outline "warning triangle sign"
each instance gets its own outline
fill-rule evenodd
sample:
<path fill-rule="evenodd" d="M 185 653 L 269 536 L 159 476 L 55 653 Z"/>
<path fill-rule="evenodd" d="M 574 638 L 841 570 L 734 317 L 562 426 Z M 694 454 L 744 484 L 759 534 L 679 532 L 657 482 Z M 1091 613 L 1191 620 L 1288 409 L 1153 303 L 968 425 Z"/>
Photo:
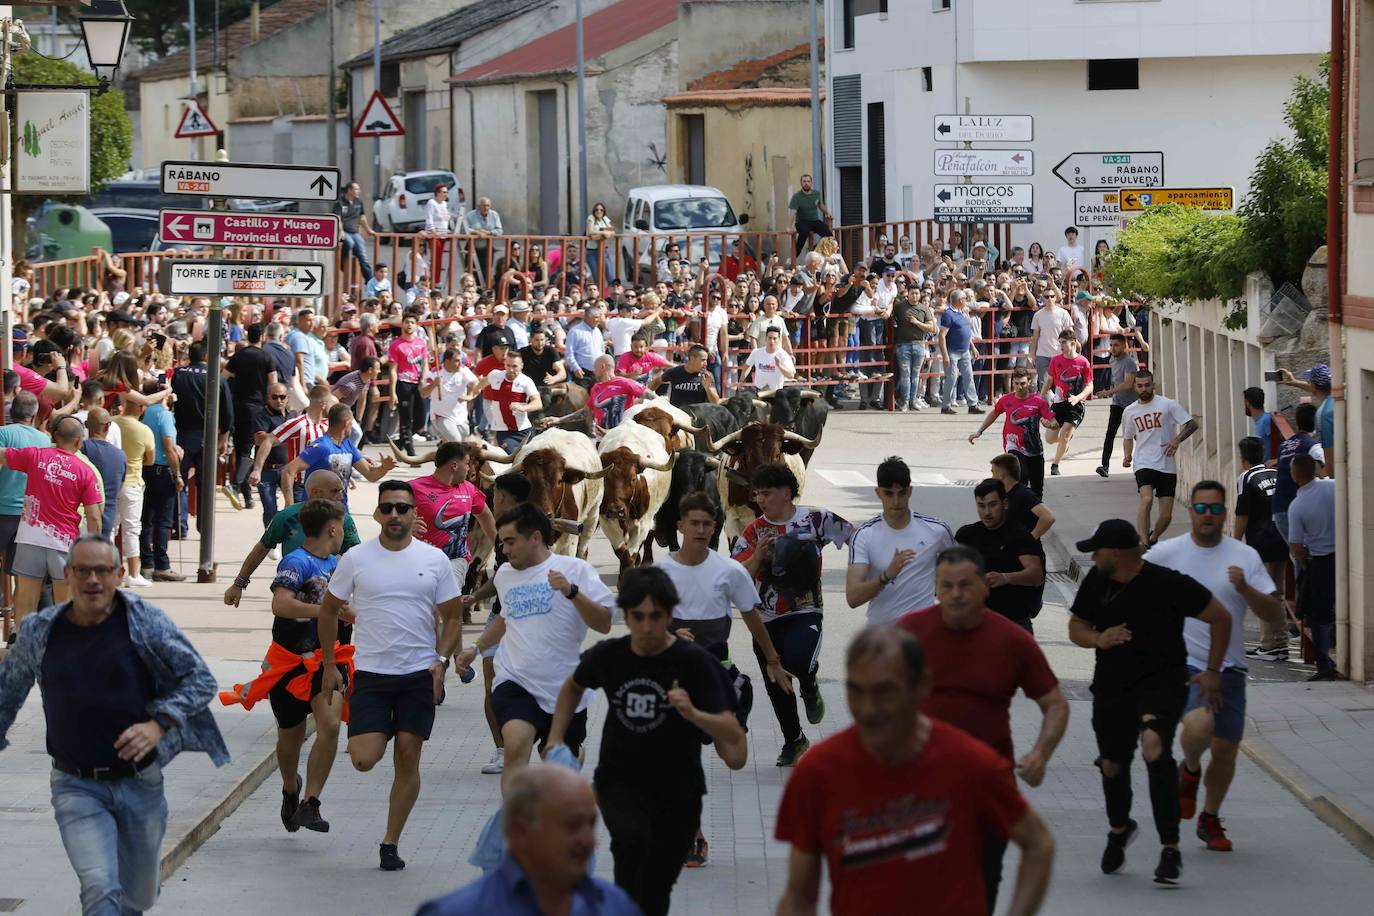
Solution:
<path fill-rule="evenodd" d="M 398 118 L 378 89 L 374 90 L 353 130 L 353 138 L 365 138 L 404 135 L 405 131 Z"/>
<path fill-rule="evenodd" d="M 218 135 L 219 131 L 208 115 L 198 99 L 186 99 L 182 117 L 174 136 L 179 139 Z"/>

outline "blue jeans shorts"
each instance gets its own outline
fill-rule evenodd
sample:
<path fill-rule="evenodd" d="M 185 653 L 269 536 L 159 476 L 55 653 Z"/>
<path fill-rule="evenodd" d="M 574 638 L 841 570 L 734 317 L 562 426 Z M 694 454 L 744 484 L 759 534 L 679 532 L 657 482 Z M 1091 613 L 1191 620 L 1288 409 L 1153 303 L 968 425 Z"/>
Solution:
<path fill-rule="evenodd" d="M 1215 725 L 1214 736 L 1231 742 L 1241 742 L 1244 733 L 1246 706 L 1246 687 L 1247 671 L 1237 668 L 1228 668 L 1223 671 L 1221 677 L 1222 708 L 1214 713 Z M 1195 684 L 1190 686 L 1184 714 L 1202 705 L 1200 689 Z M 1189 665 L 1190 677 L 1199 674 L 1199 670 Z"/>

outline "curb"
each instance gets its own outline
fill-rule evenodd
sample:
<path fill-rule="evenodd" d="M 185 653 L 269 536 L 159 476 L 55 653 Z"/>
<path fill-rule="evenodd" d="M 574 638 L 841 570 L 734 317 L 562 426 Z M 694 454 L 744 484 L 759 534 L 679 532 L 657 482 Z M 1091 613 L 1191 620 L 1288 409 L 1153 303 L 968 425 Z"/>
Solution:
<path fill-rule="evenodd" d="M 1083 562 L 1085 556 L 1078 553 L 1070 548 L 1053 529 L 1044 536 L 1043 542 L 1050 566 L 1054 572 L 1064 572 L 1072 581 L 1077 582 L 1082 578 L 1086 571 L 1087 566 Z"/>
<path fill-rule="evenodd" d="M 1325 824 L 1344 836 L 1355 848 L 1367 857 L 1374 859 L 1374 812 L 1357 800 L 1328 792 L 1325 786 L 1309 777 L 1285 755 L 1267 741 L 1247 737 L 1240 745 L 1246 756 L 1293 795 Z"/>

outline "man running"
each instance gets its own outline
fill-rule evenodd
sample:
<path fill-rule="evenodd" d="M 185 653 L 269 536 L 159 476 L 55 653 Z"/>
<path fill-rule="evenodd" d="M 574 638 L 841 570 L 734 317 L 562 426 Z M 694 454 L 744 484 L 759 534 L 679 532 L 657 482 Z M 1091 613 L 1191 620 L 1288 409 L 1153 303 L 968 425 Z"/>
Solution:
<path fill-rule="evenodd" d="M 1103 478 L 1108 477 L 1110 464 L 1116 438 L 1121 426 L 1125 408 L 1137 400 L 1135 389 L 1135 379 L 1140 368 L 1138 358 L 1127 350 L 1128 340 L 1124 334 L 1115 333 L 1110 336 L 1109 348 L 1110 352 L 1108 369 L 1110 384 L 1108 389 L 1094 393 L 1093 398 L 1110 398 L 1108 425 L 1104 438 L 1101 464 L 1095 472 Z"/>
<path fill-rule="evenodd" d="M 1060 476 L 1059 465 L 1066 453 L 1075 431 L 1085 418 L 1084 402 L 1093 395 L 1093 380 L 1091 362 L 1079 353 L 1080 342 L 1075 332 L 1066 330 L 1059 334 L 1060 353 L 1051 358 L 1048 376 L 1040 393 L 1043 399 L 1053 389 L 1055 398 L 1052 409 L 1056 424 L 1050 426 L 1046 441 L 1056 444 L 1056 454 L 1051 466 L 1051 476 Z"/>
<path fill-rule="evenodd" d="M 1150 545 L 1167 530 L 1171 521 L 1177 482 L 1176 455 L 1179 445 L 1198 430 L 1199 424 L 1180 403 L 1156 393 L 1153 372 L 1143 369 L 1136 373 L 1135 389 L 1138 400 L 1123 410 L 1124 468 L 1130 468 L 1135 461 L 1135 480 L 1139 496 L 1136 525 L 1141 541 Z M 1150 518 L 1154 501 L 1158 499 L 1158 514 L 1152 528 Z"/>
<path fill-rule="evenodd" d="M 381 760 L 391 739 L 395 738 L 393 782 L 386 829 L 379 850 L 381 869 L 391 871 L 406 867 L 397 850 L 400 835 L 421 788 L 420 761 L 423 745 L 431 734 L 436 706 L 442 696 L 444 673 L 462 635 L 460 590 L 447 559 L 440 550 L 413 538 L 415 496 L 409 483 L 390 479 L 380 484 L 375 518 L 381 527 L 381 535 L 344 555 L 335 572 L 320 608 L 319 639 L 323 652 L 322 692 L 343 690 L 342 678 L 335 665 L 334 649 L 341 615 L 353 612 L 356 673 L 350 701 L 347 749 L 355 769 L 367 773 Z M 433 620 L 437 611 L 445 625 L 436 645 Z"/>
<path fill-rule="evenodd" d="M 1037 497 L 1043 498 L 1044 450 L 1040 427 L 1053 421 L 1054 415 L 1047 401 L 1039 395 L 1032 392 L 1030 371 L 1024 367 L 1016 367 L 1012 372 L 1012 391 L 1001 396 L 983 420 L 978 430 L 969 436 L 969 444 L 974 444 L 999 416 L 1004 416 L 1002 435 L 1004 451 L 1015 456 L 1020 465 L 1019 477 Z"/>
<path fill-rule="evenodd" d="M 464 672 L 488 645 L 497 644 L 492 706 L 501 728 L 504 746 L 503 793 L 517 773 L 527 767 L 534 744 L 546 745 L 559 692 L 578 664 L 580 646 L 589 628 L 605 634 L 611 630 L 613 595 L 590 564 L 577 558 L 552 554 L 547 545 L 552 538 L 551 521 L 539 508 L 525 502 L 497 518 L 497 533 L 508 562 L 496 572 L 495 584 L 503 613 L 457 659 L 457 669 Z M 586 711 L 591 694 L 582 698 L 562 739 L 577 754 L 586 736 Z"/>
<path fill-rule="evenodd" d="M 309 389 L 307 408 L 305 412 L 286 421 L 257 442 L 253 468 L 246 481 L 252 486 L 256 486 L 261 482 L 264 468 L 277 445 L 283 443 L 286 447 L 285 462 L 290 463 L 305 449 L 326 433 L 328 426 L 326 414 L 332 394 L 328 385 L 318 384 Z M 302 502 L 305 498 L 304 487 L 298 482 L 291 489 L 293 502 Z"/>
<path fill-rule="evenodd" d="M 825 708 L 817 680 L 823 617 L 821 581 L 822 550 L 827 543 L 839 546 L 849 543 L 855 530 L 848 521 L 826 509 L 796 505 L 801 487 L 791 469 L 785 464 L 765 464 L 756 469 L 750 481 L 752 495 L 761 515 L 744 529 L 732 552 L 759 585 L 761 614 L 786 671 L 798 678 L 808 721 L 814 725 L 824 720 Z M 785 741 L 775 765 L 784 767 L 793 766 L 811 744 L 802 732 L 794 695 L 770 681 L 765 686 Z M 762 669 L 767 663 L 757 643 L 753 648 Z"/>
<path fill-rule="evenodd" d="M 933 604 L 935 597 L 935 561 L 940 552 L 955 543 L 950 527 L 941 519 L 916 512 L 910 508 L 912 489 L 910 469 L 901 458 L 894 456 L 886 459 L 877 467 L 875 492 L 882 506 L 882 512 L 857 528 L 850 542 L 849 564 L 846 576 L 846 601 L 852 609 L 867 603 L 868 624 L 891 623 L 908 611 Z"/>
<path fill-rule="evenodd" d="M 1232 623 L 1221 672 L 1221 699 L 1219 709 L 1205 706 L 1198 686 L 1191 687 L 1183 716 L 1180 742 L 1184 757 L 1180 773 L 1180 807 L 1183 820 L 1194 817 L 1199 783 L 1205 783 L 1206 793 L 1196 832 L 1211 851 L 1231 851 L 1232 844 L 1221 824 L 1218 812 L 1232 781 L 1245 723 L 1247 668 L 1244 651 L 1244 624 L 1247 607 L 1268 624 L 1282 624 L 1286 616 L 1275 586 L 1258 551 L 1224 534 L 1227 508 L 1226 487 L 1217 481 L 1205 480 L 1193 485 L 1189 507 L 1190 533 L 1161 541 L 1145 554 L 1145 560 L 1190 576 L 1209 590 L 1230 615 Z M 1196 676 L 1207 668 L 1210 649 L 1208 628 L 1198 620 L 1186 620 L 1184 630 L 1190 676 Z M 1201 758 L 1210 747 L 1211 757 L 1205 776 L 1201 771 Z"/>
<path fill-rule="evenodd" d="M 480 392 L 483 398 L 488 429 L 495 434 L 496 443 L 510 454 L 516 451 L 529 435 L 531 430 L 530 413 L 541 410 L 543 406 L 538 390 L 533 381 L 523 373 L 523 361 L 518 352 L 510 351 L 505 358 L 504 369 L 494 370 L 479 380 L 473 396 Z"/>
<path fill-rule="evenodd" d="M 1092 717 L 1110 831 L 1101 861 L 1102 872 L 1112 874 L 1124 865 L 1126 847 L 1134 840 L 1139 825 L 1130 817 L 1132 798 L 1130 766 L 1138 742 L 1146 764 L 1153 817 L 1162 848 L 1155 882 L 1173 885 L 1183 871 L 1178 847 L 1180 809 L 1178 768 L 1172 754 L 1173 737 L 1193 683 L 1197 686 L 1203 703 L 1215 710 L 1221 703 L 1221 669 L 1230 639 L 1232 619 L 1223 606 L 1196 579 L 1141 559 L 1139 534 L 1126 520 L 1110 519 L 1100 524 L 1091 538 L 1076 543 L 1078 551 L 1093 554 L 1093 567 L 1083 580 L 1072 605 L 1069 634 L 1075 645 L 1096 650 Z M 1193 616 L 1210 627 L 1206 670 L 1189 678 L 1184 633 L 1185 619 Z"/>
<path fill-rule="evenodd" d="M 980 553 L 966 546 L 955 546 L 940 552 L 936 568 L 936 588 L 939 604 L 903 615 L 897 625 L 916 636 L 930 661 L 931 691 L 924 707 L 931 716 L 963 729 L 992 747 L 1032 788 L 1041 785 L 1046 767 L 1066 730 L 1070 708 L 1037 641 L 1002 614 L 990 612 L 987 568 Z M 1019 759 L 1015 757 L 1010 726 L 1010 704 L 1018 689 L 1038 704 L 1044 719 L 1035 745 Z M 1007 838 L 985 829 L 983 868 L 988 913 L 994 912 Z"/>
<path fill-rule="evenodd" d="M 395 467 L 396 460 L 388 454 L 375 463 L 361 452 L 348 436 L 355 420 L 350 406 L 338 402 L 328 409 L 326 433 L 306 448 L 282 469 L 282 480 L 293 485 L 298 474 L 309 474 L 319 470 L 328 470 L 338 475 L 344 483 L 344 505 L 348 504 L 348 486 L 355 468 L 370 482 L 377 482 Z"/>
<path fill-rule="evenodd" d="M 669 631 L 680 598 L 671 578 L 662 568 L 644 567 L 629 570 L 621 581 L 619 600 L 630 635 L 601 642 L 584 652 L 576 668 L 560 689 L 545 751 L 561 743 L 575 711 L 589 691 L 603 689 L 610 705 L 594 780 L 600 809 L 610 835 L 616 882 L 650 916 L 668 916 L 673 886 L 697 834 L 706 786 L 701 764 L 702 733 L 713 742 L 717 753 L 730 769 L 741 769 L 747 760 L 747 742 L 714 657 L 702 647 Z"/>
<path fill-rule="evenodd" d="M 491 542 L 497 542 L 494 519 L 482 491 L 467 480 L 471 462 L 482 462 L 481 446 L 462 442 L 444 441 L 437 448 L 434 459 L 434 472 L 410 481 L 417 500 L 417 511 L 423 526 L 420 536 L 424 541 L 440 549 L 448 557 L 456 579 L 461 584 L 465 583 L 472 556 L 468 539 L 474 518 Z"/>
<path fill-rule="evenodd" d="M 955 535 L 955 541 L 979 553 L 985 573 L 985 584 L 989 592 L 986 600 L 987 606 L 1033 634 L 1033 620 L 1041 610 L 1041 597 L 1044 581 L 1044 565 L 1038 544 L 1024 527 L 1010 518 L 1006 491 L 1000 481 L 990 478 L 978 483 L 973 492 L 979 521 L 961 527 Z"/>

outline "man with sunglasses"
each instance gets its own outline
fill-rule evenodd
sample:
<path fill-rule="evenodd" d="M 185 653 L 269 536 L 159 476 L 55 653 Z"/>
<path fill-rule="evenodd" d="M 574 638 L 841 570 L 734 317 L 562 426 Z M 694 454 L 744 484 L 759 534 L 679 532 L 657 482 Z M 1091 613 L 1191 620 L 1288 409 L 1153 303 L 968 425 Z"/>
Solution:
<path fill-rule="evenodd" d="M 1198 784 L 1205 784 L 1206 794 L 1196 833 L 1210 851 L 1229 851 L 1233 848 L 1218 816 L 1219 808 L 1231 784 L 1245 723 L 1247 666 L 1244 643 L 1244 621 L 1247 607 L 1269 624 L 1281 624 L 1286 616 L 1275 585 L 1257 550 L 1225 534 L 1227 495 L 1223 484 L 1209 479 L 1193 485 L 1189 504 L 1190 533 L 1158 542 L 1145 555 L 1146 560 L 1187 575 L 1206 587 L 1231 616 L 1230 637 L 1220 671 L 1221 695 L 1219 708 L 1208 708 L 1197 685 L 1191 686 L 1182 721 L 1181 744 L 1184 758 L 1180 773 L 1180 806 L 1182 819 L 1191 819 L 1196 811 Z M 1184 638 L 1187 645 L 1189 676 L 1195 676 L 1206 670 L 1211 640 L 1209 628 L 1197 619 L 1184 622 Z M 1210 748 L 1211 758 L 1204 777 L 1201 768 L 1201 757 Z"/>
<path fill-rule="evenodd" d="M 319 642 L 323 651 L 321 693 L 344 688 L 333 654 L 341 615 L 352 614 L 355 676 L 351 697 L 347 749 L 355 769 L 367 773 L 381 760 L 394 736 L 394 773 L 387 823 L 379 851 L 381 869 L 391 871 L 406 867 L 397 850 L 400 835 L 421 789 L 420 760 L 424 742 L 431 736 L 436 706 L 442 698 L 444 674 L 462 636 L 461 588 L 443 551 L 413 537 L 416 500 L 410 483 L 389 479 L 380 485 L 375 519 L 382 528 L 379 538 L 361 545 L 342 557 L 321 603 L 319 615 Z M 436 641 L 435 616 L 443 619 L 443 630 Z"/>

